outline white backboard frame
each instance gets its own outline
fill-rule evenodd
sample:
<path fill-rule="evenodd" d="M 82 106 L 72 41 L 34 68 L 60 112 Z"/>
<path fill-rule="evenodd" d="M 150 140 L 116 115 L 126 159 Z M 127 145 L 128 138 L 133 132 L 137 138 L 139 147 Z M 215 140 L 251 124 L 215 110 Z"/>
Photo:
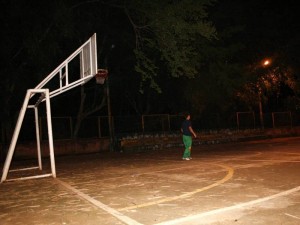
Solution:
<path fill-rule="evenodd" d="M 28 89 L 21 109 L 8 151 L 4 165 L 1 179 L 1 183 L 6 180 L 9 171 L 16 171 L 14 170 L 9 170 L 11 162 L 24 118 L 27 109 L 29 108 L 34 109 L 35 115 L 36 136 L 38 161 L 38 167 L 32 167 L 18 170 L 26 170 L 40 168 L 38 169 L 42 170 L 41 150 L 38 115 L 38 107 L 41 102 L 46 102 L 47 120 L 48 131 L 49 151 L 51 166 L 51 173 L 33 176 L 24 177 L 12 179 L 10 180 L 21 180 L 52 176 L 52 177 L 56 178 L 56 173 L 54 153 L 53 134 L 51 116 L 50 98 L 63 93 L 77 86 L 82 85 L 91 79 L 96 75 L 98 70 L 97 66 L 97 54 L 96 33 L 91 37 L 63 62 L 40 83 L 33 89 Z M 80 70 L 78 78 L 73 81 L 69 80 L 69 63 L 77 57 L 79 58 Z M 41 95 L 35 104 L 29 105 L 30 98 L 37 94 Z M 51 81 L 57 84 L 53 86 L 58 88 L 49 89 L 51 88 L 45 86 Z"/>
<path fill-rule="evenodd" d="M 60 94 L 73 88 L 77 86 L 85 83 L 94 77 L 97 73 L 98 66 L 97 63 L 97 50 L 96 37 L 96 33 L 91 37 L 81 46 L 63 62 L 53 71 L 41 82 L 33 89 L 43 89 L 47 83 L 53 80 L 58 83 L 59 88 L 54 89 L 50 91 L 50 98 Z M 70 82 L 69 77 L 69 64 L 74 58 L 78 56 L 79 54 L 80 60 L 80 74 L 78 74 L 78 79 L 74 81 Z"/>

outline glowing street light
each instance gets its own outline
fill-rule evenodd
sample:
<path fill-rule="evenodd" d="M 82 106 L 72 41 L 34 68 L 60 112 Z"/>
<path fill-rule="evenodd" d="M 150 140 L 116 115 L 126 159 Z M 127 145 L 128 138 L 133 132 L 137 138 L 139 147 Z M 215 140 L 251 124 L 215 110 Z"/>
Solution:
<path fill-rule="evenodd" d="M 270 60 L 265 60 L 263 63 L 264 66 L 266 66 L 270 64 Z"/>
<path fill-rule="evenodd" d="M 261 128 L 264 129 L 264 120 L 263 116 L 262 103 L 262 89 L 258 84 L 258 90 L 259 88 L 258 93 L 259 108 L 259 112 L 260 118 Z M 263 61 L 262 65 L 265 66 L 269 66 L 271 62 L 271 61 L 267 59 Z"/>

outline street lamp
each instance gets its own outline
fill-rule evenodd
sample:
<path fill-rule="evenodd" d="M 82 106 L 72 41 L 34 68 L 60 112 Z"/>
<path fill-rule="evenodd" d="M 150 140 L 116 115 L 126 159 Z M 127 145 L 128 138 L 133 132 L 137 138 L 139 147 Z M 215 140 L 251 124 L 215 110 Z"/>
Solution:
<path fill-rule="evenodd" d="M 266 66 L 270 64 L 270 61 L 268 60 L 264 60 L 263 65 Z"/>
<path fill-rule="evenodd" d="M 264 129 L 264 120 L 263 116 L 262 103 L 262 88 L 260 87 L 258 87 L 258 92 L 259 108 L 259 112 L 260 118 L 261 128 Z"/>
<path fill-rule="evenodd" d="M 262 103 L 262 88 L 260 84 L 258 82 L 257 86 L 258 90 L 258 94 L 259 108 L 260 121 L 261 125 L 261 129 L 264 129 L 264 120 L 263 116 Z M 263 67 L 269 66 L 271 62 L 269 59 L 265 59 L 262 64 Z"/>

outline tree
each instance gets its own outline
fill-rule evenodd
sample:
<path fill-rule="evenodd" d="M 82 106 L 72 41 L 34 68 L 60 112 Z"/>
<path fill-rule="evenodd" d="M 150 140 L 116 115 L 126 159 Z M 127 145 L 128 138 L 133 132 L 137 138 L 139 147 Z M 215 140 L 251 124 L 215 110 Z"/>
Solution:
<path fill-rule="evenodd" d="M 238 98 L 245 103 L 252 110 L 258 103 L 262 103 L 266 106 L 266 109 L 277 111 L 281 111 L 289 108 L 284 102 L 290 98 L 288 97 L 294 96 L 294 103 L 292 107 L 295 109 L 295 104 L 300 101 L 298 97 L 299 91 L 299 83 L 296 78 L 295 74 L 291 68 L 277 61 L 281 58 L 274 58 L 271 63 L 268 67 L 258 64 L 249 67 L 249 74 L 252 78 L 243 87 L 243 89 L 239 90 L 237 93 Z M 278 106 L 278 102 L 280 99 L 283 100 L 282 104 Z M 278 100 L 276 105 L 272 100 Z"/>
<path fill-rule="evenodd" d="M 0 84 L 1 90 L 0 100 L 3 110 L 1 110 L 2 139 L 3 143 L 10 139 L 12 131 L 12 126 L 19 110 L 22 101 L 25 95 L 26 89 L 31 88 L 35 85 L 42 76 L 45 76 L 49 67 L 53 63 L 55 58 L 45 57 L 47 55 L 52 56 L 57 54 L 59 50 L 57 42 L 48 42 L 58 33 L 65 28 L 61 26 L 57 26 L 57 14 L 53 13 L 56 4 L 49 4 L 36 1 L 21 2 L 12 0 L 13 1 L 1 1 L 1 19 L 3 22 L 2 32 L 6 34 L 1 36 L 1 65 L 0 70 L 1 76 L 1 80 Z"/>
<path fill-rule="evenodd" d="M 196 114 L 212 113 L 217 112 L 221 114 L 224 114 L 235 110 L 234 99 L 235 92 L 243 85 L 246 80 L 246 76 L 243 67 L 245 59 L 241 56 L 246 47 L 239 35 L 246 30 L 245 29 L 238 16 L 229 16 L 241 11 L 241 4 L 236 4 L 224 1 L 220 1 L 213 5 L 208 10 L 211 20 L 217 29 L 217 39 L 210 40 L 198 39 L 197 44 L 197 52 L 201 52 L 195 57 L 199 64 L 197 70 L 199 71 L 195 79 L 186 79 L 183 95 L 188 107 Z"/>
<path fill-rule="evenodd" d="M 162 70 L 172 77 L 195 77 L 198 73 L 198 66 L 197 55 L 199 54 L 196 47 L 199 40 L 204 39 L 210 40 L 216 37 L 216 32 L 214 27 L 208 19 L 208 16 L 206 11 L 207 7 L 211 5 L 213 1 L 208 0 L 196 1 L 187 0 L 179 1 L 161 1 L 155 0 L 153 1 L 131 1 L 126 8 L 126 12 L 135 33 L 136 44 L 134 52 L 136 57 L 136 61 L 135 70 L 142 76 L 142 81 L 141 92 L 144 84 L 148 82 L 151 87 L 160 92 L 162 91 L 156 81 L 157 75 L 165 75 L 160 73 Z"/>

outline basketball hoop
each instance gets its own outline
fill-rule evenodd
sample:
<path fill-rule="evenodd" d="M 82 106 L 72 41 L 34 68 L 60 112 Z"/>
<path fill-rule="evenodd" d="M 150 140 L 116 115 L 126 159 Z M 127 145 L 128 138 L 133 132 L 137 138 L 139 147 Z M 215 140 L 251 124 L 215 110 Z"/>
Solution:
<path fill-rule="evenodd" d="M 98 71 L 96 75 L 95 76 L 97 85 L 98 84 L 104 84 L 105 81 L 108 75 L 108 70 L 106 69 L 98 69 Z"/>

